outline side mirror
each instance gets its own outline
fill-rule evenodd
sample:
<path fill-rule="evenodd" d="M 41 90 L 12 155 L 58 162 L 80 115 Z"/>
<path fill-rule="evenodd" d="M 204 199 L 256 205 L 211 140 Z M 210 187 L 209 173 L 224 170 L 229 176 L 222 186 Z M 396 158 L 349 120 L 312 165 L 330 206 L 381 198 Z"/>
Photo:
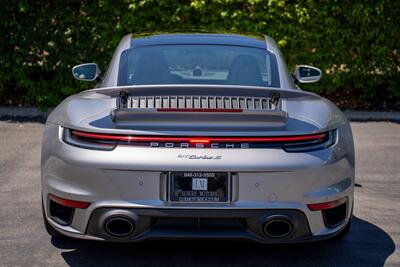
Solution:
<path fill-rule="evenodd" d="M 85 81 L 97 81 L 99 80 L 99 76 L 101 72 L 97 64 L 95 63 L 84 63 L 86 64 L 81 64 L 73 67 L 72 69 L 72 73 L 75 79 Z"/>
<path fill-rule="evenodd" d="M 318 68 L 306 65 L 297 65 L 294 74 L 295 82 L 302 83 L 312 83 L 317 82 L 321 79 L 322 71 Z"/>

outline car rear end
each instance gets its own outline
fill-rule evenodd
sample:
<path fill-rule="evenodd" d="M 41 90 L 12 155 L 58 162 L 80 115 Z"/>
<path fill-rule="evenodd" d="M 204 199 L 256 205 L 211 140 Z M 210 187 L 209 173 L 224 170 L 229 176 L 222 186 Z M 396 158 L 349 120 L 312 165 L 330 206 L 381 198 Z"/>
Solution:
<path fill-rule="evenodd" d="M 244 89 L 248 96 L 223 96 L 226 88 L 213 88 L 214 92 L 223 95 L 186 96 L 169 95 L 159 96 L 152 95 L 138 97 L 140 88 L 133 93 L 121 94 L 119 89 L 106 94 L 118 94 L 112 98 L 116 107 L 106 119 L 89 120 L 91 125 L 100 124 L 107 129 L 92 129 L 47 123 L 44 140 L 51 140 L 51 145 L 45 146 L 43 153 L 43 197 L 47 218 L 50 224 L 64 235 L 82 238 L 118 241 L 135 241 L 154 238 L 187 238 L 250 239 L 263 242 L 295 242 L 316 240 L 332 237 L 345 227 L 351 216 L 353 201 L 354 167 L 354 155 L 350 129 L 344 124 L 320 130 L 316 128 L 310 132 L 286 129 L 308 125 L 287 114 L 294 96 L 290 92 L 273 90 L 261 97 L 257 96 L 258 90 Z M 232 91 L 240 95 L 244 88 L 239 87 Z M 145 86 L 142 92 L 149 92 L 150 88 Z M 317 101 L 311 95 L 310 103 Z M 125 130 L 134 127 L 140 131 Z M 281 97 L 276 99 L 277 91 Z"/>
<path fill-rule="evenodd" d="M 244 239 L 270 243 L 303 242 L 330 238 L 348 231 L 352 212 L 354 184 L 354 151 L 351 130 L 347 119 L 332 103 L 314 94 L 298 90 L 295 86 L 277 46 L 269 37 L 257 39 L 239 35 L 160 35 L 134 39 L 128 36 L 122 40 L 114 55 L 107 73 L 98 87 L 67 98 L 50 114 L 45 127 L 42 150 L 42 195 L 45 224 L 52 232 L 77 238 L 112 241 L 138 241 L 152 239 Z M 100 72 L 96 64 L 75 66 L 73 73 L 78 79 L 95 80 Z"/>

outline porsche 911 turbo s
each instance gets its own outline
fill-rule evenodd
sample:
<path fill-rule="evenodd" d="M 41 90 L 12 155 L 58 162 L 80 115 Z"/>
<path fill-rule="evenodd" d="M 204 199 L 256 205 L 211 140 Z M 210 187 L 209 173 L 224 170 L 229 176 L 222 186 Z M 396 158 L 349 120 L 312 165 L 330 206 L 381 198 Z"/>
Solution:
<path fill-rule="evenodd" d="M 53 236 L 65 236 L 83 239 L 130 242 L 154 239 L 243 239 L 269 243 L 307 242 L 342 237 L 349 231 L 352 213 L 355 173 L 354 146 L 349 122 L 338 108 L 329 101 L 313 93 L 302 91 L 297 84 L 317 82 L 322 75 L 319 69 L 305 65 L 298 65 L 293 75 L 289 73 L 283 57 L 275 42 L 269 36 L 204 33 L 167 33 L 159 34 L 126 35 L 120 42 L 104 76 L 96 63 L 79 64 L 71 70 L 74 78 L 85 81 L 98 81 L 95 88 L 70 96 L 54 109 L 47 119 L 42 143 L 41 171 L 43 214 L 46 230 Z"/>

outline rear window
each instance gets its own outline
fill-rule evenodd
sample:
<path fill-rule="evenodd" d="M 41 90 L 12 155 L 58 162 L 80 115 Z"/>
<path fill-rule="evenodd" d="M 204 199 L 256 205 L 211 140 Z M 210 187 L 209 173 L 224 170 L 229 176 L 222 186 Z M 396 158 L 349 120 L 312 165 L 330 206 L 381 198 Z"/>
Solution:
<path fill-rule="evenodd" d="M 118 85 L 143 85 L 166 84 L 200 84 L 223 85 L 262 86 L 267 87 L 279 87 L 279 77 L 277 65 L 277 61 L 275 55 L 264 49 L 239 46 L 215 45 L 161 45 L 157 46 L 147 46 L 129 49 L 122 52 L 119 69 Z"/>

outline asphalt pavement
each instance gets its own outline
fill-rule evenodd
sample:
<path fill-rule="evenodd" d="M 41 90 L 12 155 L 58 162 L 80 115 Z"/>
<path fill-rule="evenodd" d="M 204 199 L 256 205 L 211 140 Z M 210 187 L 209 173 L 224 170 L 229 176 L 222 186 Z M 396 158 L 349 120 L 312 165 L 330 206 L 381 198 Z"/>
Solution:
<path fill-rule="evenodd" d="M 247 242 L 187 241 L 154 241 L 141 243 L 127 244 L 51 239 L 44 230 L 40 205 L 40 148 L 44 125 L 39 123 L 21 123 L 0 121 L 0 266 L 116 266 L 120 265 L 141 266 L 400 266 L 400 255 L 399 251 L 400 239 L 400 124 L 384 122 L 352 123 L 356 146 L 356 178 L 358 185 L 356 189 L 353 225 L 347 237 L 342 240 L 312 244 L 290 245 L 267 245 Z"/>

